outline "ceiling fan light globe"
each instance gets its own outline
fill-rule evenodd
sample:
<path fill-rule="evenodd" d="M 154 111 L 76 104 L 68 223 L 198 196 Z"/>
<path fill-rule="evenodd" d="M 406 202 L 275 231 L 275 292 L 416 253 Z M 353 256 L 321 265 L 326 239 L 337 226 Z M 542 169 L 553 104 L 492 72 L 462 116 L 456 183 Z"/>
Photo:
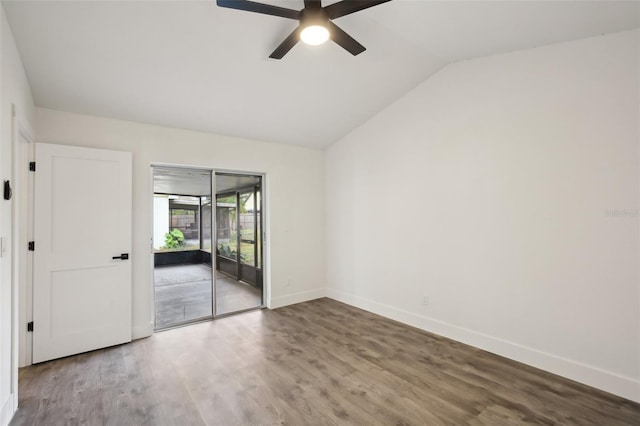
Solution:
<path fill-rule="evenodd" d="M 323 26 L 319 25 L 309 25 L 303 29 L 300 35 L 301 41 L 309 45 L 319 45 L 325 43 L 329 38 L 329 33 L 328 29 Z"/>

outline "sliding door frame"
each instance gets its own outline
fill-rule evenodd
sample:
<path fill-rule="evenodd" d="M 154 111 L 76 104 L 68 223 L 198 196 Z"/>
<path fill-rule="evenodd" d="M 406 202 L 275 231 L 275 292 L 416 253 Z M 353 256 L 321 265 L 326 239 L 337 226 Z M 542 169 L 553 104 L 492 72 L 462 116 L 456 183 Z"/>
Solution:
<path fill-rule="evenodd" d="M 213 318 L 217 318 L 254 310 L 267 308 L 270 304 L 270 280 L 268 280 L 267 265 L 268 248 L 267 242 L 267 214 L 265 213 L 266 187 L 266 173 L 215 169 L 212 174 L 215 179 L 215 175 L 228 175 L 258 177 L 260 178 L 260 218 L 261 223 L 260 248 L 260 260 L 262 277 L 261 294 L 261 304 L 258 306 L 222 314 L 215 314 Z M 239 204 L 239 195 L 242 190 L 254 188 L 254 198 L 255 196 L 255 185 L 250 185 L 223 192 L 219 195 L 232 194 L 236 194 L 236 208 L 237 240 L 236 279 L 240 280 L 242 267 L 239 255 L 241 248 L 241 240 L 239 222 L 240 215 Z M 216 260 L 214 262 L 213 257 L 217 250 L 217 197 L 218 195 L 214 189 L 213 194 L 212 206 L 215 199 L 216 214 L 212 214 L 213 222 L 212 234 L 214 234 L 212 252 L 212 269 L 215 269 L 217 258 L 217 253 L 215 256 Z M 254 250 L 257 250 L 257 243 L 254 243 Z M 216 312 L 215 301 L 214 296 L 214 312 Z M 254 238 L 257 238 L 257 233 L 254 233 Z M 254 221 L 254 230 L 257 224 Z M 257 258 L 254 263 L 257 265 Z"/>
<path fill-rule="evenodd" d="M 165 163 L 150 163 L 150 181 L 151 231 L 150 244 L 151 248 L 150 265 L 151 269 L 150 284 L 150 289 L 152 305 L 152 317 L 151 322 L 154 333 L 168 330 L 202 322 L 210 321 L 216 318 L 215 307 L 215 271 L 212 266 L 211 279 L 211 315 L 179 322 L 160 329 L 156 329 L 156 311 L 155 288 L 155 241 L 154 237 L 155 215 L 154 199 L 156 194 L 161 195 L 173 195 L 199 198 L 198 213 L 200 217 L 198 221 L 199 229 L 199 241 L 201 249 L 203 240 L 202 235 L 202 196 L 182 194 L 154 192 L 154 178 L 155 180 L 154 168 L 172 168 L 186 170 L 192 170 L 205 171 L 210 173 L 210 192 L 209 196 L 213 199 L 215 196 L 215 171 L 209 167 L 171 164 Z M 212 228 L 211 242 L 213 251 L 214 238 L 213 233 L 214 219 L 212 214 L 211 224 Z"/>
<path fill-rule="evenodd" d="M 151 296 L 152 314 L 151 322 L 153 333 L 164 331 L 197 323 L 210 321 L 220 318 L 254 310 L 268 308 L 271 302 L 270 257 L 270 246 L 267 239 L 270 230 L 269 221 L 269 203 L 267 183 L 268 177 L 267 173 L 232 169 L 221 169 L 204 166 L 156 162 L 149 163 L 150 193 L 151 220 L 150 225 L 150 253 L 150 268 L 151 272 L 148 290 Z M 166 167 L 206 171 L 211 172 L 211 244 L 212 312 L 212 316 L 181 323 L 155 331 L 155 323 L 154 256 L 155 252 L 154 245 L 154 167 Z M 218 314 L 216 306 L 216 265 L 215 267 L 217 244 L 217 221 L 215 209 L 217 204 L 216 179 L 217 174 L 239 175 L 260 177 L 261 184 L 260 191 L 261 249 L 262 289 L 261 288 L 262 297 L 260 306 L 245 309 L 222 314 Z M 200 208 L 201 218 L 199 223 L 202 224 L 202 213 Z M 202 225 L 200 231 L 202 244 Z"/>

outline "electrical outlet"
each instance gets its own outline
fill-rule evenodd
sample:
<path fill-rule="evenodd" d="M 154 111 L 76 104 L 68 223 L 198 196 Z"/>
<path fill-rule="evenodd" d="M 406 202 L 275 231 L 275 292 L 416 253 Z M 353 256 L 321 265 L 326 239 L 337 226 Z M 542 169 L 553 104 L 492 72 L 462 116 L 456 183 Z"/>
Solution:
<path fill-rule="evenodd" d="M 422 302 L 423 306 L 428 306 L 429 304 L 429 296 L 423 296 L 423 300 Z"/>

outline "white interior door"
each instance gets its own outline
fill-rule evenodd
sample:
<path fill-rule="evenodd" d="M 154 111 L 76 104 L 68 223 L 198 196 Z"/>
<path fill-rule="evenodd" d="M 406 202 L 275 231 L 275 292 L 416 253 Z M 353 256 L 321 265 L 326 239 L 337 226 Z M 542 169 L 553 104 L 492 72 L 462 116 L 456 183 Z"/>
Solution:
<path fill-rule="evenodd" d="M 33 301 L 33 363 L 39 362 L 131 341 L 131 260 L 114 258 L 131 252 L 131 226 L 132 196 L 131 153 L 48 144 L 36 144 L 36 161 L 34 207 L 34 235 L 35 239 Z"/>

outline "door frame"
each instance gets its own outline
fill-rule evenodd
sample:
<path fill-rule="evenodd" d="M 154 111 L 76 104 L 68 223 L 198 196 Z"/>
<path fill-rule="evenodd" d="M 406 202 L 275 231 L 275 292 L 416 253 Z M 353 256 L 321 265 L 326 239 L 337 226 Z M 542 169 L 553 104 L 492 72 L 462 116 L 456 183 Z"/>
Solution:
<path fill-rule="evenodd" d="M 154 334 L 160 332 L 197 323 L 210 321 L 231 315 L 248 311 L 267 308 L 271 306 L 270 254 L 270 241 L 268 237 L 270 233 L 270 224 L 269 220 L 270 214 L 270 206 L 267 188 L 268 173 L 243 170 L 218 168 L 207 166 L 159 162 L 149 162 L 149 178 L 148 191 L 150 226 L 149 230 L 150 240 L 149 271 L 149 283 L 148 290 L 151 296 L 151 326 Z M 211 171 L 212 211 L 211 225 L 212 233 L 212 317 L 183 323 L 160 330 L 155 330 L 154 252 L 154 174 L 153 167 L 169 167 L 185 169 Z M 216 184 L 216 173 L 258 176 L 261 178 L 261 197 L 262 243 L 262 268 L 263 274 L 262 303 L 259 307 L 217 315 L 216 308 L 215 246 L 216 242 L 215 234 L 217 227 L 215 209 L 214 211 L 216 196 L 215 192 Z"/>
<path fill-rule="evenodd" d="M 10 181 L 13 188 L 13 195 L 10 202 L 9 232 L 5 233 L 3 239 L 4 249 L 10 258 L 8 265 L 10 277 L 10 298 L 8 306 L 10 311 L 9 328 L 9 335 L 10 355 L 8 375 L 9 383 L 9 394 L 0 409 L 0 417 L 3 421 L 10 420 L 17 410 L 19 401 L 18 370 L 23 363 L 22 359 L 27 355 L 23 347 L 29 340 L 26 331 L 26 323 L 22 322 L 23 311 L 28 310 L 21 305 L 29 306 L 25 296 L 29 289 L 28 275 L 27 258 L 19 248 L 25 247 L 31 223 L 27 212 L 22 211 L 27 207 L 17 201 L 23 193 L 27 201 L 32 196 L 28 182 L 31 178 L 27 172 L 26 182 L 20 172 L 28 170 L 28 163 L 31 159 L 30 154 L 33 148 L 34 137 L 32 129 L 21 110 L 17 109 L 15 103 L 10 103 L 11 116 L 9 133 L 10 137 L 9 146 L 10 147 L 8 169 L 3 171 Z M 24 361 L 24 365 L 30 365 L 31 361 Z M 21 233 L 18 227 L 22 229 Z"/>
<path fill-rule="evenodd" d="M 33 335 L 27 331 L 27 323 L 33 320 L 33 253 L 26 250 L 27 242 L 33 240 L 34 182 L 34 175 L 28 171 L 29 162 L 35 160 L 35 139 L 31 130 L 16 114 L 15 105 L 12 105 L 13 113 L 12 127 L 13 169 L 13 182 L 15 197 L 13 201 L 12 214 L 13 251 L 14 287 L 13 291 L 16 302 L 17 313 L 15 318 L 17 330 L 14 337 L 16 364 L 20 367 L 32 365 L 32 355 Z M 20 194 L 26 191 L 26 205 L 19 201 Z M 26 220 L 26 228 L 19 229 L 20 224 Z M 24 181 L 23 171 L 27 171 L 27 181 Z M 22 150 L 24 142 L 28 145 Z"/>

